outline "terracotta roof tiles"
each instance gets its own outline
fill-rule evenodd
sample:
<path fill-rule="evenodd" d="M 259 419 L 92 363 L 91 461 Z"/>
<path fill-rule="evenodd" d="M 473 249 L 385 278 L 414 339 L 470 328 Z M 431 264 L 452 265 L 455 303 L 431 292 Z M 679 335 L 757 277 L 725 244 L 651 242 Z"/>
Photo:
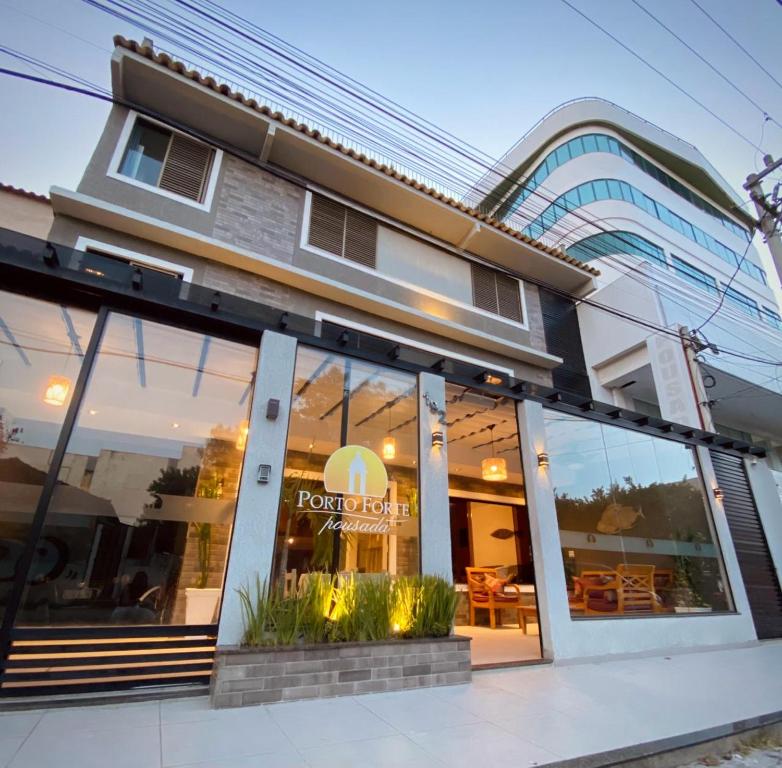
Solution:
<path fill-rule="evenodd" d="M 398 180 L 403 183 L 525 243 L 593 275 L 599 275 L 600 271 L 586 263 L 567 255 L 563 250 L 549 246 L 534 239 L 498 220 L 401 173 L 393 168 L 329 138 L 321 132 L 295 120 L 231 89 L 227 84 L 219 83 L 211 76 L 205 76 L 195 70 L 188 69 L 185 64 L 162 52 L 156 53 L 152 47 L 117 35 L 113 38 L 115 46 L 126 49 L 198 83 L 203 86 L 240 103 L 347 156 Z"/>

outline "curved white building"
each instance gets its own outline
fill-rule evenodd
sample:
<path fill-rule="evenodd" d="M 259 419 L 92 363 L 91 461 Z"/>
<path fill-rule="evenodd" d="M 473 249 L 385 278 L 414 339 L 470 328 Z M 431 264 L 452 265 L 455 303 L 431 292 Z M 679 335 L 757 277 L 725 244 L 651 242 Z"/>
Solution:
<path fill-rule="evenodd" d="M 673 330 L 699 328 L 719 306 L 719 311 L 701 330 L 712 347 L 698 353 L 700 372 L 691 383 L 682 346 L 676 339 L 582 303 L 578 310 L 587 369 L 594 397 L 700 427 L 714 425 L 727 436 L 750 438 L 769 446 L 776 469 L 782 469 L 782 385 L 775 379 L 776 367 L 760 361 L 782 361 L 782 320 L 771 282 L 776 276 L 766 274 L 755 246 L 750 244 L 752 220 L 738 195 L 695 147 L 610 102 L 592 98 L 567 103 L 548 114 L 504 156 L 481 186 L 493 190 L 479 201 L 482 209 L 549 244 L 565 247 L 569 254 L 600 267 L 601 277 L 591 300 Z"/>

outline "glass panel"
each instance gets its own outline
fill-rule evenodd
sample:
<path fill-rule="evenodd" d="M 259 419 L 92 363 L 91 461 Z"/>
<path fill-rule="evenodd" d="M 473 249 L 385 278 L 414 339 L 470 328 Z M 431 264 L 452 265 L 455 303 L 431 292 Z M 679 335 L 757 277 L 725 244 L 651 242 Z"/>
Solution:
<path fill-rule="evenodd" d="M 616 180 L 610 180 L 606 183 L 608 183 L 609 194 L 611 199 L 616 200 L 622 200 L 622 194 L 620 182 Z"/>
<path fill-rule="evenodd" d="M 582 137 L 583 142 L 585 151 L 587 153 L 597 152 L 597 143 L 595 135 L 590 134 Z"/>
<path fill-rule="evenodd" d="M 157 185 L 167 151 L 171 133 L 167 130 L 138 119 L 132 132 L 130 140 L 119 170 L 120 173 L 151 185 Z"/>
<path fill-rule="evenodd" d="M 601 180 L 595 180 L 593 183 L 593 187 L 595 191 L 595 196 L 597 200 L 603 200 L 610 199 L 607 180 Z"/>
<path fill-rule="evenodd" d="M 83 361 L 83 356 L 93 330 L 95 314 L 81 310 L 49 303 L 0 291 L 0 444 L 0 619 L 4 614 L 19 556 L 26 541 L 40 494 Z M 72 477 L 67 461 L 59 477 L 63 488 L 71 487 L 77 478 Z"/>
<path fill-rule="evenodd" d="M 578 188 L 580 200 L 583 206 L 595 201 L 595 194 L 592 182 L 588 182 L 581 185 Z"/>
<path fill-rule="evenodd" d="M 584 151 L 583 141 L 581 137 L 577 137 L 568 142 L 570 148 L 571 156 L 574 159 L 580 155 L 584 154 L 585 150 Z"/>
<path fill-rule="evenodd" d="M 409 575 L 419 571 L 417 382 L 414 376 L 336 355 L 298 346 L 286 458 L 284 486 L 280 505 L 273 578 L 290 587 L 304 574 L 315 571 L 373 573 Z"/>
<path fill-rule="evenodd" d="M 216 621 L 237 495 L 250 405 L 251 381 L 256 365 L 257 349 L 213 337 L 113 313 L 109 318 L 68 447 L 63 470 L 66 481 L 54 492 L 18 619 L 20 624 L 198 624 Z"/>
<path fill-rule="evenodd" d="M 719 549 L 692 448 L 679 443 L 546 410 L 545 417 L 547 443 L 571 613 L 578 616 L 597 617 L 724 611 L 733 607 Z"/>
<path fill-rule="evenodd" d="M 446 405 L 448 429 L 448 459 L 453 575 L 456 584 L 466 584 L 466 567 L 496 568 L 501 576 L 513 583 L 534 583 L 534 571 L 526 510 L 515 406 L 511 400 L 449 383 L 446 387 Z"/>
<path fill-rule="evenodd" d="M 602 135 L 597 135 L 596 138 L 597 143 L 598 151 L 607 153 L 611 151 L 610 150 L 609 137 Z"/>
<path fill-rule="evenodd" d="M 562 165 L 569 161 L 570 159 L 569 145 L 566 143 L 558 148 L 556 151 L 556 156 L 558 164 Z"/>

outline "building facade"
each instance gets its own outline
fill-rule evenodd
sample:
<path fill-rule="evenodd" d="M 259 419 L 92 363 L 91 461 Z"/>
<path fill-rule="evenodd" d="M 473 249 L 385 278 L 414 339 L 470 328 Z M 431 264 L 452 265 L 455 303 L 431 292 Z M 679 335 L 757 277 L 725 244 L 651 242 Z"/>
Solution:
<path fill-rule="evenodd" d="M 3 530 L 3 693 L 7 695 L 208 682 L 215 647 L 239 644 L 243 622 L 237 590 L 257 580 L 291 591 L 312 571 L 442 575 L 465 588 L 469 567 L 490 566 L 522 589 L 538 612 L 538 632 L 518 657 L 557 660 L 700 645 L 751 642 L 778 632 L 775 616 L 765 622 L 747 593 L 725 506 L 747 493 L 750 507 L 780 514 L 764 447 L 631 404 L 622 409 L 597 386 L 577 298 L 594 293 L 602 276 L 593 264 L 424 185 L 302 126 L 144 46 L 118 38 L 111 65 L 115 105 L 77 190 L 51 189 L 53 224 L 45 237 L 2 231 L 2 388 L 0 446 L 0 524 Z M 715 474 L 723 468 L 737 478 L 730 489 Z"/>

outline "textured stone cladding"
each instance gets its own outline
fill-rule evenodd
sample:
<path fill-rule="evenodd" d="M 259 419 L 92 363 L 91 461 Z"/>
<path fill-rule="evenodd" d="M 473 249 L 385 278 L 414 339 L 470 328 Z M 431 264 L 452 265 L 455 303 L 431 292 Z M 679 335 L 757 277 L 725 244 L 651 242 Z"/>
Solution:
<path fill-rule="evenodd" d="M 214 237 L 254 252 L 258 252 L 291 264 L 294 252 L 298 220 L 303 204 L 304 191 L 285 180 L 272 175 L 227 154 L 224 158 L 224 173 L 222 189 L 218 198 L 214 230 Z"/>
<path fill-rule="evenodd" d="M 372 643 L 348 643 L 301 646 L 289 648 L 225 648 L 217 650 L 211 684 L 211 703 L 216 709 L 283 701 L 389 691 L 465 683 L 471 680 L 470 638 L 455 636 L 441 639 L 407 640 Z"/>

